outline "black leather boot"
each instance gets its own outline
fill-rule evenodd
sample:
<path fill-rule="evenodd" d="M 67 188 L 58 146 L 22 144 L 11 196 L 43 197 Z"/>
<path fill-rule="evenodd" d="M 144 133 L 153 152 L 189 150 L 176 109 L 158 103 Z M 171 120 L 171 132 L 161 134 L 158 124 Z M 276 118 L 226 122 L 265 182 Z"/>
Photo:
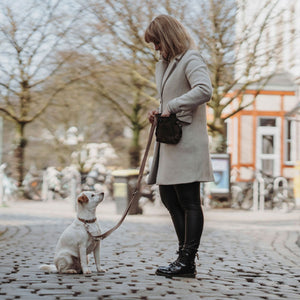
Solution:
<path fill-rule="evenodd" d="M 168 270 L 174 265 L 175 265 L 179 262 L 180 258 L 182 255 L 183 245 L 179 245 L 179 248 L 177 252 L 176 252 L 178 255 L 177 259 L 173 262 L 172 262 L 167 266 L 159 266 L 156 272 L 156 274 L 160 275 L 157 273 L 162 273 Z"/>
<path fill-rule="evenodd" d="M 161 267 L 157 269 L 156 274 L 156 275 L 163 276 L 170 278 L 174 277 L 178 277 L 195 278 L 196 274 L 195 258 L 196 252 L 195 250 L 187 249 L 183 249 L 180 254 L 177 260 L 169 265 L 168 267 Z"/>
<path fill-rule="evenodd" d="M 156 272 L 156 275 L 166 276 L 167 277 L 185 277 L 194 278 L 196 274 L 195 257 L 198 249 L 203 228 L 203 215 L 202 210 L 187 210 L 185 213 L 185 243 L 182 249 L 179 253 L 178 259 L 172 263 L 167 267 L 159 267 Z"/>

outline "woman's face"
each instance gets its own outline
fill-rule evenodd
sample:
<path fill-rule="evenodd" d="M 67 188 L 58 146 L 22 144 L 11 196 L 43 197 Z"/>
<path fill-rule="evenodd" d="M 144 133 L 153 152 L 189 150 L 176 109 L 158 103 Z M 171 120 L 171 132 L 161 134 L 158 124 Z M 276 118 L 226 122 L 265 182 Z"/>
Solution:
<path fill-rule="evenodd" d="M 160 42 L 155 42 L 153 43 L 156 51 L 160 51 L 160 53 L 164 59 L 167 59 L 168 58 L 168 54 L 162 49 L 161 44 Z"/>

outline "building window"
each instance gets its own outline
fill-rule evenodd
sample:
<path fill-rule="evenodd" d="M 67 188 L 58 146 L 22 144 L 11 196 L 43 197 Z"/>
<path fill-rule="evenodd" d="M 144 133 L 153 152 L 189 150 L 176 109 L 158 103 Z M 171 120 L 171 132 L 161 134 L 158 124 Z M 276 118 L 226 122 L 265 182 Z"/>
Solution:
<path fill-rule="evenodd" d="M 276 127 L 276 118 L 267 118 L 269 117 L 263 118 L 264 117 L 260 118 L 259 119 L 259 126 L 263 127 L 268 126 L 272 127 Z"/>
<path fill-rule="evenodd" d="M 294 164 L 296 159 L 296 151 L 295 147 L 296 143 L 294 142 L 296 137 L 295 134 L 295 120 L 291 119 L 287 119 L 286 121 L 285 140 L 285 163 L 288 164 Z"/>
<path fill-rule="evenodd" d="M 258 125 L 256 135 L 256 169 L 261 170 L 268 174 L 272 176 L 280 176 L 280 152 L 281 147 L 280 140 L 280 117 L 258 117 Z"/>

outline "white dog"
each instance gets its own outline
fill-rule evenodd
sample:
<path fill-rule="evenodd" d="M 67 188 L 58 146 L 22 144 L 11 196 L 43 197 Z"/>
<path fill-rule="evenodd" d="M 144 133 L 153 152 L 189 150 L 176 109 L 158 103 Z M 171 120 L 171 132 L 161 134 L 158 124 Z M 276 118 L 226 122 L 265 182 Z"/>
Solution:
<path fill-rule="evenodd" d="M 100 262 L 100 239 L 99 237 L 101 233 L 98 223 L 96 221 L 96 209 L 98 205 L 103 199 L 105 193 L 97 193 L 88 191 L 84 191 L 78 196 L 77 203 L 77 217 L 72 224 L 67 227 L 60 237 L 56 247 L 54 261 L 55 265 L 44 265 L 40 266 L 40 269 L 48 272 L 71 273 L 79 273 L 90 274 L 91 272 L 88 266 L 88 260 L 87 255 L 93 252 L 97 270 L 99 272 L 105 272 L 101 269 Z"/>

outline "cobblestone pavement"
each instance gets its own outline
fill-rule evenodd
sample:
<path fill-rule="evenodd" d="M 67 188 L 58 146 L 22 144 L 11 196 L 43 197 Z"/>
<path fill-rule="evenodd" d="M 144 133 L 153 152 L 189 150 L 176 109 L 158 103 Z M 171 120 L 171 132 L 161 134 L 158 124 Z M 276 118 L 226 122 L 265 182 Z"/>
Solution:
<path fill-rule="evenodd" d="M 197 261 L 198 274 L 196 279 L 168 279 L 154 274 L 157 267 L 175 258 L 176 246 L 175 235 L 168 216 L 162 207 L 148 208 L 142 216 L 129 216 L 121 227 L 102 243 L 101 250 L 102 265 L 107 271 L 103 274 L 97 274 L 91 257 L 90 264 L 93 273 L 89 275 L 75 274 L 76 275 L 46 274 L 38 268 L 40 264 L 53 264 L 54 249 L 58 238 L 66 226 L 71 223 L 75 214 L 70 205 L 65 203 L 43 203 L 23 202 L 0 208 L 0 299 L 94 299 L 241 299 L 300 299 L 300 249 L 296 243 L 299 238 L 299 210 L 288 214 L 278 213 L 259 213 L 224 210 L 205 210 L 206 223 Z M 98 219 L 103 231 L 113 226 L 118 218 L 111 210 L 111 204 L 103 204 L 104 209 L 99 206 Z"/>

